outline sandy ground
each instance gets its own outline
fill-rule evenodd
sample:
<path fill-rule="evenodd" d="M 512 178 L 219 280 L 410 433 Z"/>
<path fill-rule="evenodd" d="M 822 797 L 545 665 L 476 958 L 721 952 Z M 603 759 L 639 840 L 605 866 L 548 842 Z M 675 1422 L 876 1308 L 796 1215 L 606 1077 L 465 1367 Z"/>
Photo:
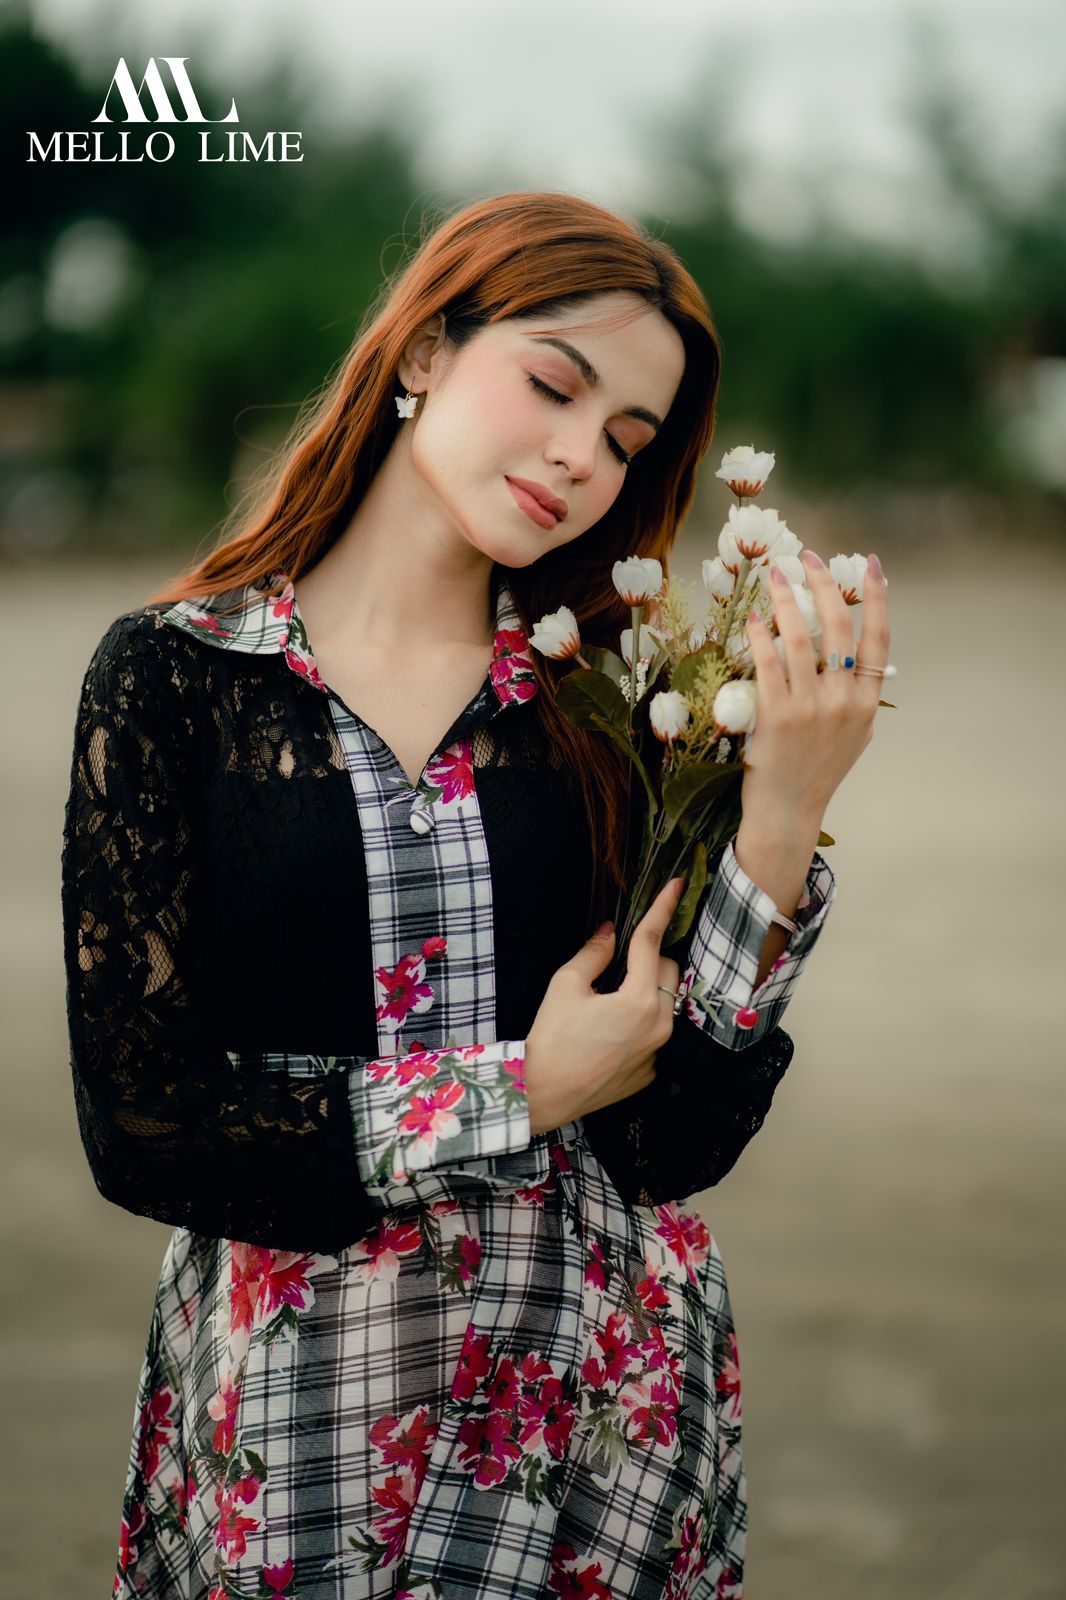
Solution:
<path fill-rule="evenodd" d="M 766 1125 L 730 1177 L 701 1201 L 728 1268 L 740 1343 L 751 1516 L 747 1595 L 764 1600 L 1061 1600 L 1066 1594 L 1066 1425 L 1064 1254 L 1062 979 L 1063 604 L 1066 563 L 1043 556 L 1018 579 L 997 574 L 988 548 L 949 570 L 881 547 L 891 591 L 896 710 L 880 711 L 875 739 L 834 799 L 826 818 L 839 898 L 787 1018 L 798 1049 Z M 7 1053 L 2 1155 L 4 1449 L 2 1591 L 25 1600 L 103 1600 L 110 1592 L 137 1376 L 167 1228 L 109 1205 L 97 1195 L 78 1138 L 69 1081 L 58 897 L 60 841 L 77 686 L 99 634 L 173 568 L 127 566 L 8 573 L 0 694 L 4 709 L 2 983 Z"/>

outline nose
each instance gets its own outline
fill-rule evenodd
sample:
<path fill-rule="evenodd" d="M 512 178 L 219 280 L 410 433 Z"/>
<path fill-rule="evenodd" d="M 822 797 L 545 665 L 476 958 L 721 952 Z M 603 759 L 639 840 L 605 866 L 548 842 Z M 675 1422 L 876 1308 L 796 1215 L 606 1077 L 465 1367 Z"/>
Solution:
<path fill-rule="evenodd" d="M 573 424 L 557 432 L 546 448 L 545 460 L 554 466 L 561 465 L 576 484 L 588 479 L 595 469 L 597 437 L 589 438 L 589 428 L 578 426 L 576 420 Z"/>

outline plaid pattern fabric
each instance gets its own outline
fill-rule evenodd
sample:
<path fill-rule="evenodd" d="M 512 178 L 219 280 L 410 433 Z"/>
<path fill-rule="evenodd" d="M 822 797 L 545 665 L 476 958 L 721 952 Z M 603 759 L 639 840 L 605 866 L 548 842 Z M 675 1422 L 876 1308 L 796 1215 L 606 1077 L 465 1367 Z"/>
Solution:
<path fill-rule="evenodd" d="M 165 619 L 221 649 L 283 652 L 290 668 L 326 694 L 347 765 L 366 858 L 379 1054 L 349 1080 L 359 1179 L 381 1209 L 377 1227 L 336 1256 L 279 1251 L 175 1229 L 163 1261 L 138 1391 L 128 1485 L 147 1483 L 144 1496 L 126 1494 L 115 1595 L 190 1600 L 276 1595 L 313 1600 L 578 1596 L 604 1600 L 739 1600 L 748 1520 L 737 1342 L 724 1270 L 715 1239 L 695 1209 L 624 1205 L 576 1122 L 531 1138 L 523 1072 L 525 1041 L 495 1039 L 495 981 L 489 863 L 472 762 L 472 732 L 536 690 L 525 641 L 505 585 L 499 593 L 495 650 L 487 678 L 412 786 L 391 749 L 321 681 L 289 582 L 274 599 L 249 588 L 231 616 L 217 597 L 174 605 Z M 755 1035 L 744 1016 L 769 918 L 768 900 L 727 853 L 701 908 L 684 977 L 691 1021 L 737 1050 Z M 759 994 L 759 1028 L 772 1027 L 784 1010 L 832 901 L 832 872 L 816 856 L 804 926 Z M 281 1055 L 249 1057 L 242 1067 L 330 1073 L 335 1059 Z M 725 998 L 717 1019 L 704 1004 Z"/>

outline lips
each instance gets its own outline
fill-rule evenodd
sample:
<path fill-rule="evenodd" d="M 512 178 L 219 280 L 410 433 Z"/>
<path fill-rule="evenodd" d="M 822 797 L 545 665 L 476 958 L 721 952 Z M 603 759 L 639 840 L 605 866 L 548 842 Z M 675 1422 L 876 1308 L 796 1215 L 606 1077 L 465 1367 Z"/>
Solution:
<path fill-rule="evenodd" d="M 507 475 L 507 481 L 530 496 L 558 521 L 564 520 L 568 512 L 568 503 L 541 483 Z"/>

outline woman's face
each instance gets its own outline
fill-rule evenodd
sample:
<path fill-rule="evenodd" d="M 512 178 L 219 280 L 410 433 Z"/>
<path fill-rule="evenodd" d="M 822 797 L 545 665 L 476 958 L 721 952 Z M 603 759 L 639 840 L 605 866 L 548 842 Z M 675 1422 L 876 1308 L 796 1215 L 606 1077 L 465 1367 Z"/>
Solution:
<path fill-rule="evenodd" d="M 490 325 L 458 350 L 445 346 L 411 377 L 416 390 L 425 389 L 411 437 L 412 465 L 468 540 L 492 560 L 519 569 L 549 550 L 574 540 L 603 517 L 625 484 L 626 460 L 649 445 L 672 403 L 685 367 L 681 336 L 656 308 L 629 292 L 612 292 L 594 297 L 562 316 L 526 316 Z M 531 482 L 566 505 L 559 516 L 550 515 L 512 481 Z"/>

